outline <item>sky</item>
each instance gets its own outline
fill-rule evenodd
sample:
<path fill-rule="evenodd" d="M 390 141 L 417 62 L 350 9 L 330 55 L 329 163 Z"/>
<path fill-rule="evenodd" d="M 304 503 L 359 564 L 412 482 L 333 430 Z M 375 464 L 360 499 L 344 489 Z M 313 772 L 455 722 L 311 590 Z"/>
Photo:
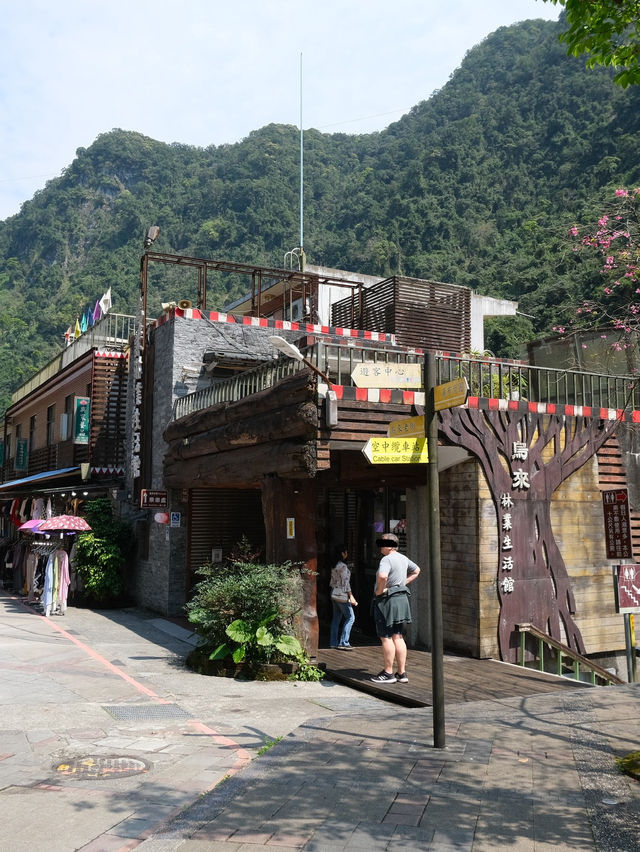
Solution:
<path fill-rule="evenodd" d="M 328 132 L 367 133 L 383 129 L 444 85 L 469 50 L 497 28 L 531 18 L 558 19 L 559 7 L 541 0 L 283 0 L 49 0 L 0 0 L 0 221 L 20 211 L 20 205 L 71 164 L 79 147 L 89 147 L 99 134 L 118 128 L 141 133 L 157 140 L 204 147 L 240 141 L 252 131 L 271 123 L 283 123 Z"/>

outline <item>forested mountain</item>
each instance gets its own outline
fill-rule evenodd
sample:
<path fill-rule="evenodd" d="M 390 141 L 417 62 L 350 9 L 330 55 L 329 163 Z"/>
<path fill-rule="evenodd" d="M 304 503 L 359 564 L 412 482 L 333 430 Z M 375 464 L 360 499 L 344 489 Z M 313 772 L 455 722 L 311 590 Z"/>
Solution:
<path fill-rule="evenodd" d="M 490 345 L 502 354 L 514 354 L 514 332 L 524 339 L 549 329 L 563 305 L 588 295 L 598 280 L 598 266 L 573 253 L 567 231 L 575 221 L 592 221 L 616 186 L 640 185 L 640 86 L 623 90 L 613 85 L 609 69 L 586 70 L 582 59 L 568 58 L 557 38 L 563 23 L 529 21 L 497 31 L 472 50 L 445 86 L 381 133 L 356 136 L 305 131 L 305 249 L 309 262 L 382 275 L 400 273 L 470 286 L 482 292 L 519 300 L 521 311 L 534 317 L 497 326 Z M 101 135 L 88 149 L 81 149 L 61 177 L 51 181 L 14 216 L 0 223 L 0 409 L 6 405 L 10 391 L 61 347 L 66 328 L 110 286 L 115 312 L 135 313 L 142 239 L 150 224 L 161 226 L 156 250 L 281 267 L 285 251 L 298 244 L 299 138 L 296 127 L 271 125 L 255 131 L 240 143 L 202 149 L 156 142 L 137 133 L 117 130 Z M 246 282 L 211 278 L 208 282 L 208 308 L 221 307 L 248 287 Z M 161 300 L 195 296 L 166 279 L 152 282 L 150 315 L 159 310 Z"/>

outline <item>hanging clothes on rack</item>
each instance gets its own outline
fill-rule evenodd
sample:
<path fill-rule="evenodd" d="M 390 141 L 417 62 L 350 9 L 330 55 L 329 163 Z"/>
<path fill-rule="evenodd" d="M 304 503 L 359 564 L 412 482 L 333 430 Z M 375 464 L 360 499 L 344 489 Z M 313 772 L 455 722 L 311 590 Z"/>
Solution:
<path fill-rule="evenodd" d="M 49 617 L 52 609 L 54 580 L 54 567 L 55 557 L 52 550 L 48 558 L 45 571 L 45 578 L 42 598 L 42 602 L 45 616 Z"/>
<path fill-rule="evenodd" d="M 32 549 L 30 549 L 26 558 L 25 585 L 26 595 L 29 602 L 36 600 L 35 577 L 38 559 L 38 554 Z"/>
<path fill-rule="evenodd" d="M 56 557 L 58 565 L 58 590 L 57 595 L 58 611 L 60 615 L 66 615 L 67 603 L 68 591 L 70 583 L 69 562 L 69 558 L 67 552 L 63 549 L 59 549 L 56 553 Z"/>

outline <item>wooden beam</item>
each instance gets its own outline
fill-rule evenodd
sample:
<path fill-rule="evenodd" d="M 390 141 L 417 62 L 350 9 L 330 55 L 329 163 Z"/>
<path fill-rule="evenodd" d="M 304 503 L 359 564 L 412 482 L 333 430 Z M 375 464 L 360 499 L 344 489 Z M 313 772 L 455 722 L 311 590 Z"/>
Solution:
<path fill-rule="evenodd" d="M 315 436 L 318 424 L 317 405 L 313 402 L 302 402 L 265 413 L 261 416 L 254 416 L 223 425 L 216 428 L 174 441 L 170 445 L 165 457 L 168 462 L 237 449 L 295 437 L 311 438 Z"/>
<path fill-rule="evenodd" d="M 164 483 L 171 488 L 189 488 L 238 483 L 257 484 L 263 476 L 276 473 L 291 478 L 314 478 L 317 467 L 316 462 L 315 441 L 299 442 L 285 440 L 231 450 L 223 453 L 212 453 L 184 460 L 167 460 L 164 466 Z"/>
<path fill-rule="evenodd" d="M 168 423 L 163 436 L 167 443 L 202 432 L 206 432 L 230 422 L 256 416 L 270 410 L 277 409 L 285 405 L 315 400 L 316 394 L 316 381 L 311 369 L 301 369 L 272 386 L 235 402 L 222 402 Z"/>

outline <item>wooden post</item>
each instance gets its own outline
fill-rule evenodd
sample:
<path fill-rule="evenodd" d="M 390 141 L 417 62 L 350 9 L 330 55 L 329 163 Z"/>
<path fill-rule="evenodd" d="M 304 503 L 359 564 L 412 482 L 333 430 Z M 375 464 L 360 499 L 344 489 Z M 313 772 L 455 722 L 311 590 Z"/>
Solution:
<path fill-rule="evenodd" d="M 289 562 L 301 564 L 305 570 L 304 579 L 303 606 L 300 623 L 301 642 L 311 657 L 318 655 L 319 631 L 317 611 L 317 553 L 316 530 L 316 479 L 295 479 L 284 480 L 275 475 L 264 478 L 262 486 L 262 501 L 266 535 L 266 560 L 276 563 Z"/>

